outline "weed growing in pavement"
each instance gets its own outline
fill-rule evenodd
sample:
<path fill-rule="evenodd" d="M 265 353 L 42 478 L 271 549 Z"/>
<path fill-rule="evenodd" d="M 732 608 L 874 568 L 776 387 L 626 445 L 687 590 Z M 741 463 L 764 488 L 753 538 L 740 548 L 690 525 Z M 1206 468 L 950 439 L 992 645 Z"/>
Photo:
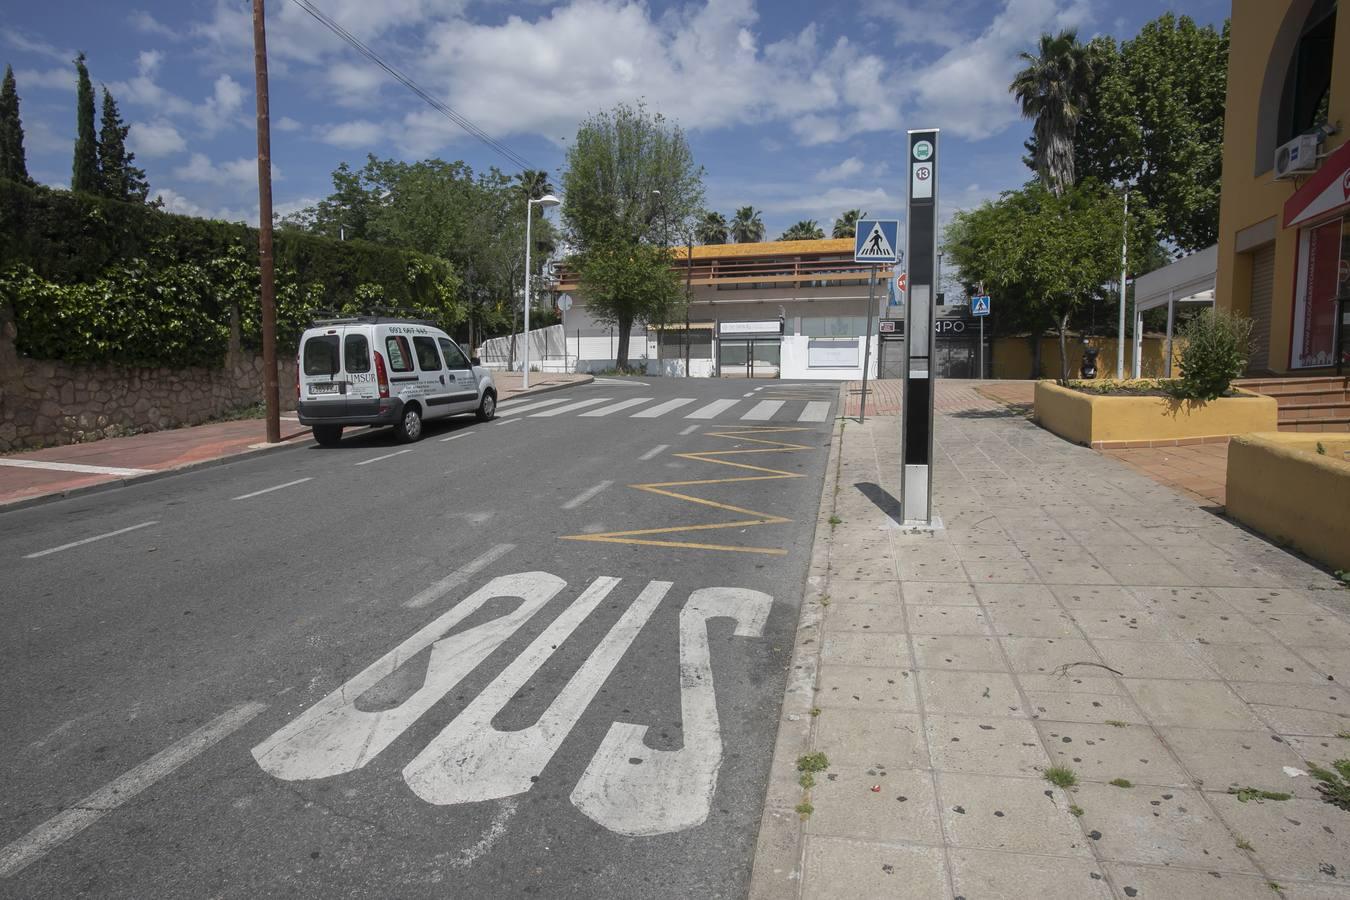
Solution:
<path fill-rule="evenodd" d="M 1132 788 L 1133 786 L 1132 782 L 1124 778 L 1117 778 L 1110 781 L 1109 784 L 1120 788 Z"/>
<path fill-rule="evenodd" d="M 1343 586 L 1350 587 L 1350 570 L 1336 570 L 1333 574 L 1334 577 L 1340 581 Z"/>
<path fill-rule="evenodd" d="M 816 783 L 813 775 L 809 772 L 803 772 L 799 777 L 798 782 L 801 787 L 808 790 L 816 785 Z"/>
<path fill-rule="evenodd" d="M 1317 789 L 1325 801 L 1350 812 L 1350 759 L 1340 759 L 1333 762 L 1331 770 L 1312 764 L 1307 767 L 1309 771 L 1319 782 Z"/>
<path fill-rule="evenodd" d="M 843 520 L 837 515 L 831 515 L 828 521 L 832 528 L 833 528 L 841 524 Z"/>
<path fill-rule="evenodd" d="M 804 800 L 793 809 L 804 819 L 808 818 L 814 811 L 813 805 L 808 801 Z"/>
<path fill-rule="evenodd" d="M 1080 817 L 1084 815 L 1084 810 L 1076 804 L 1071 804 L 1068 809 L 1071 815 L 1076 817 Z"/>
<path fill-rule="evenodd" d="M 797 770 L 800 772 L 811 773 L 824 772 L 829 766 L 829 762 L 827 756 L 822 752 L 817 751 L 799 757 L 796 763 Z"/>
<path fill-rule="evenodd" d="M 1104 723 L 1110 726 L 1118 728 L 1122 728 L 1127 727 L 1128 723 L 1124 721 L 1112 719 L 1108 719 Z"/>
<path fill-rule="evenodd" d="M 1341 739 L 1350 740 L 1350 731 L 1341 731 L 1336 734 L 1336 737 Z"/>
<path fill-rule="evenodd" d="M 1242 850 L 1251 851 L 1255 848 L 1244 838 L 1239 838 L 1236 842 L 1236 847 Z"/>
<path fill-rule="evenodd" d="M 1077 778 L 1074 772 L 1069 767 L 1063 766 L 1053 766 L 1044 770 L 1043 775 L 1046 780 L 1059 787 L 1067 789 L 1073 787 L 1077 784 Z"/>
<path fill-rule="evenodd" d="M 1327 453 L 1326 449 L 1323 443 L 1319 441 L 1316 445 L 1316 451 L 1318 455 L 1326 455 Z"/>
<path fill-rule="evenodd" d="M 1267 886 L 1269 889 L 1278 893 L 1282 893 L 1283 889 L 1281 885 L 1276 882 L 1272 881 L 1268 881 Z"/>
<path fill-rule="evenodd" d="M 826 594 L 820 598 L 820 603 L 823 607 L 827 607 L 831 604 L 831 600 L 830 595 Z"/>
<path fill-rule="evenodd" d="M 1274 792 L 1251 787 L 1243 788 L 1230 788 L 1228 793 L 1235 796 L 1239 802 L 1246 803 L 1253 799 L 1260 801 L 1268 800 L 1275 801 L 1287 801 L 1293 798 L 1291 794 L 1280 792 Z"/>
<path fill-rule="evenodd" d="M 813 717 L 817 717 L 820 715 L 822 710 L 818 707 L 813 707 L 810 711 L 810 715 Z"/>

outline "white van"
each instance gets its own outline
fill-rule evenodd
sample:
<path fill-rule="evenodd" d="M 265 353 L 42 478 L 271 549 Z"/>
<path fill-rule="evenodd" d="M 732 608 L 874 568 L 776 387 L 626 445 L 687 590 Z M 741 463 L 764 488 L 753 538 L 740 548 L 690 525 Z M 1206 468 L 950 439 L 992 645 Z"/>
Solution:
<path fill-rule="evenodd" d="M 344 426 L 392 426 L 399 441 L 414 442 L 422 436 L 422 421 L 473 412 L 483 422 L 495 416 L 497 393 L 490 372 L 468 356 L 446 333 L 425 321 L 377 316 L 355 316 L 316 321 L 302 336 L 298 355 L 297 398 L 299 422 L 312 428 L 316 441 L 325 447 L 338 444 Z"/>

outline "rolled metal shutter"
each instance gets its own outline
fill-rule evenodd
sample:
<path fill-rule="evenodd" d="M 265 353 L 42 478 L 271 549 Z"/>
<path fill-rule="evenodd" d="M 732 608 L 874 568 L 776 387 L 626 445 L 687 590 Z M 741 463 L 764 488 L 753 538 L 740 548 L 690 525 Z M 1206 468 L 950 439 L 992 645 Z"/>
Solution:
<path fill-rule="evenodd" d="M 1268 244 L 1253 251 L 1253 258 L 1250 305 L 1250 316 L 1253 321 L 1252 350 L 1247 369 L 1253 373 L 1267 371 L 1269 367 L 1269 357 L 1275 264 L 1275 244 Z"/>

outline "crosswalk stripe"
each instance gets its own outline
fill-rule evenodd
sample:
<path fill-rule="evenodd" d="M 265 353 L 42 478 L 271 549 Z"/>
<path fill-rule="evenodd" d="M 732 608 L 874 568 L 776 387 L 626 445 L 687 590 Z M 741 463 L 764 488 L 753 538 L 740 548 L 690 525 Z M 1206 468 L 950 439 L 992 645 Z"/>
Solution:
<path fill-rule="evenodd" d="M 711 402 L 699 408 L 685 416 L 686 419 L 711 419 L 733 406 L 739 401 L 736 399 L 723 399 Z"/>
<path fill-rule="evenodd" d="M 825 422 L 830 406 L 829 401 L 811 401 L 806 404 L 804 410 L 797 420 L 800 422 Z"/>
<path fill-rule="evenodd" d="M 598 417 L 605 416 L 624 409 L 650 402 L 650 398 L 638 398 L 627 400 L 597 409 L 581 413 L 582 416 L 589 417 Z"/>
<path fill-rule="evenodd" d="M 559 398 L 540 401 L 519 406 L 513 406 L 509 408 L 503 408 L 506 404 L 514 401 L 507 401 L 498 406 L 496 416 L 503 417 L 528 412 L 566 402 L 566 398 Z"/>
<path fill-rule="evenodd" d="M 742 420 L 769 420 L 784 405 L 784 401 L 778 400 L 765 400 L 759 402 L 741 417 Z"/>
<path fill-rule="evenodd" d="M 666 402 L 634 414 L 632 418 L 654 418 L 665 414 L 695 401 L 695 398 L 677 398 Z"/>
<path fill-rule="evenodd" d="M 547 417 L 560 415 L 564 413 L 572 412 L 595 405 L 609 402 L 612 398 L 595 398 L 569 404 L 564 406 L 532 414 L 532 417 Z"/>

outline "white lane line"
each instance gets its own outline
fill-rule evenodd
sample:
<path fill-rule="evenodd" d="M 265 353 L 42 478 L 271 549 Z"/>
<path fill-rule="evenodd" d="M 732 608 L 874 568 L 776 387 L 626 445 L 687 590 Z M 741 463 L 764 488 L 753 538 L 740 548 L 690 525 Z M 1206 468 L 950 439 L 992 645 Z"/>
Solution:
<path fill-rule="evenodd" d="M 653 418 L 658 417 L 695 401 L 695 398 L 677 398 L 647 409 L 634 414 L 632 418 Z"/>
<path fill-rule="evenodd" d="M 58 546 L 48 549 L 25 555 L 26 560 L 45 556 L 136 530 L 158 524 L 158 519 L 142 523 Z"/>
<path fill-rule="evenodd" d="M 381 461 L 411 452 L 416 448 L 406 448 L 401 450 L 362 461 L 355 464 L 357 466 L 362 466 Z"/>
<path fill-rule="evenodd" d="M 749 420 L 762 421 L 771 419 L 774 414 L 784 405 L 784 401 L 780 400 L 765 400 L 759 402 L 741 417 L 742 420 Z"/>
<path fill-rule="evenodd" d="M 299 479 L 232 498 L 235 501 L 245 500 L 275 491 L 307 482 L 313 480 L 311 476 Z"/>
<path fill-rule="evenodd" d="M 58 462 L 21 459 L 0 459 L 0 466 L 5 466 L 77 473 L 116 476 L 132 476 L 146 474 L 155 470 L 131 468 L 122 468 Z"/>
<path fill-rule="evenodd" d="M 685 419 L 711 419 L 738 403 L 740 399 L 722 399 L 710 403 L 688 414 Z"/>
<path fill-rule="evenodd" d="M 609 415 L 624 409 L 650 402 L 651 398 L 637 398 L 627 400 L 597 409 L 581 413 L 582 417 L 599 417 Z"/>
<path fill-rule="evenodd" d="M 475 574 L 515 549 L 516 544 L 504 543 L 492 547 L 479 556 L 459 567 L 437 582 L 403 603 L 405 608 L 421 608 L 438 600 L 451 590 L 462 584 Z"/>
<path fill-rule="evenodd" d="M 233 708 L 102 787 L 87 797 L 39 825 L 23 837 L 0 849 L 0 878 L 10 877 L 182 766 L 249 722 L 267 707 L 265 703 L 251 702 Z"/>
<path fill-rule="evenodd" d="M 745 398 L 753 397 L 754 393 L 754 391 L 751 392 L 743 393 L 742 397 Z"/>
<path fill-rule="evenodd" d="M 503 422 L 502 425 L 518 424 L 524 421 L 524 418 L 519 418 L 517 419 L 508 419 Z"/>
<path fill-rule="evenodd" d="M 613 480 L 606 480 L 584 491 L 562 505 L 562 509 L 569 510 L 577 508 L 588 501 L 613 484 Z"/>
<path fill-rule="evenodd" d="M 680 436 L 685 436 L 690 434 L 698 430 L 701 426 L 695 424 L 687 427 L 679 432 Z"/>
<path fill-rule="evenodd" d="M 830 406 L 829 401 L 811 401 L 806 403 L 804 410 L 797 420 L 800 422 L 825 422 Z"/>
<path fill-rule="evenodd" d="M 459 438 L 468 436 L 475 433 L 475 432 L 471 430 L 457 433 L 441 439 L 440 442 L 448 442 Z"/>
<path fill-rule="evenodd" d="M 662 445 L 658 445 L 641 456 L 639 458 L 640 461 L 647 461 L 654 458 L 670 447 L 667 445 Z"/>
<path fill-rule="evenodd" d="M 593 398 L 586 400 L 569 404 L 562 407 L 552 409 L 537 413 L 532 414 L 532 417 L 548 417 L 555 416 L 575 411 L 600 404 L 609 402 L 611 398 Z"/>
<path fill-rule="evenodd" d="M 513 406 L 509 408 L 502 408 L 516 401 L 506 401 L 498 406 L 498 417 L 502 417 L 524 413 L 544 408 L 566 402 L 566 398 L 557 398 L 530 403 L 520 406 Z"/>

